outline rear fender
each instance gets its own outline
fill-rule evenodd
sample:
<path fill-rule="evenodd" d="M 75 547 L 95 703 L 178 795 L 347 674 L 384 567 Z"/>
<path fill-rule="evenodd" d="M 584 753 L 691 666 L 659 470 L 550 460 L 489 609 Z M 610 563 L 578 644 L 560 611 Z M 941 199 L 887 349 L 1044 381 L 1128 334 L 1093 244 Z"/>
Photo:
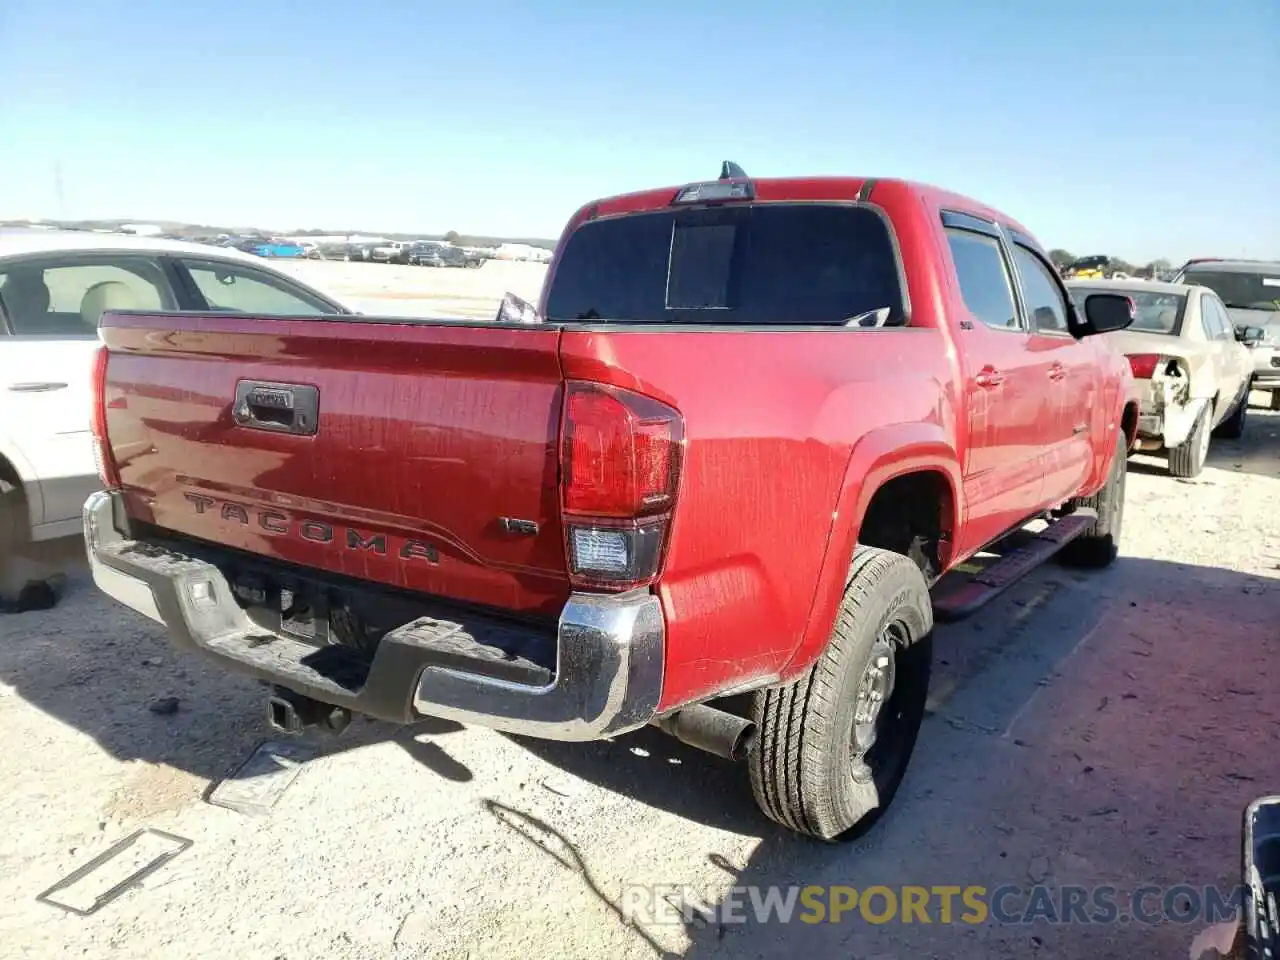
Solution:
<path fill-rule="evenodd" d="M 800 643 L 781 672 L 780 679 L 785 682 L 796 678 L 811 666 L 825 649 L 846 584 L 846 578 L 863 520 L 874 495 L 887 482 L 910 473 L 933 471 L 943 474 L 950 486 L 953 510 L 948 522 L 951 544 L 962 513 L 960 462 L 954 445 L 940 424 L 929 423 L 911 423 L 886 426 L 869 432 L 856 443 L 849 459 L 833 518 L 814 599 Z M 949 563 L 949 555 L 941 557 L 944 569 Z M 944 555 L 950 545 L 944 544 L 942 548 Z"/>

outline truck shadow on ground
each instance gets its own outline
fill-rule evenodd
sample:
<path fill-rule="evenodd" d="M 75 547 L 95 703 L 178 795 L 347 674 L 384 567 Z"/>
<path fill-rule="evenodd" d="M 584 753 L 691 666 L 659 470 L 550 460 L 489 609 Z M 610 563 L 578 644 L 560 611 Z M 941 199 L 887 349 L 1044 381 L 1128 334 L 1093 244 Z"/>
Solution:
<path fill-rule="evenodd" d="M 798 888 L 938 886 L 1018 887 L 1002 901 L 1002 922 L 942 924 L 935 898 L 929 924 L 882 917 L 886 901 L 877 899 L 869 919 L 855 908 L 836 923 L 825 917 L 761 922 L 743 890 L 735 921 L 691 909 L 687 917 L 665 918 L 684 927 L 688 944 L 672 954 L 670 930 L 659 921 L 630 923 L 658 956 L 791 958 L 798 956 L 1051 956 L 1078 957 L 1182 956 L 1203 923 L 1057 925 L 1023 916 L 1032 885 L 1113 885 L 1127 892 L 1144 883 L 1235 886 L 1238 870 L 1241 811 L 1251 799 L 1280 785 L 1280 760 L 1265 730 L 1280 729 L 1280 703 L 1265 694 L 1279 681 L 1280 637 L 1273 626 L 1280 607 L 1280 580 L 1149 559 L 1122 558 L 1105 574 L 1081 575 L 1052 567 L 1036 572 L 969 622 L 938 628 L 936 692 L 908 775 L 893 807 L 867 835 L 845 844 L 822 844 L 775 827 L 754 810 L 745 770 L 693 751 L 649 729 L 611 743 L 573 745 L 519 740 L 526 748 L 563 770 L 685 819 L 761 839 L 745 863 L 733 864 L 711 850 L 689 873 L 705 879 L 708 864 L 723 886 Z M 571 869 L 620 917 L 616 895 L 600 888 L 580 854 L 575 868 L 563 858 L 571 840 L 523 814 L 520 830 Z M 663 875 L 635 881 L 681 883 L 683 878 Z M 714 906 L 721 897 L 713 888 L 701 900 Z"/>

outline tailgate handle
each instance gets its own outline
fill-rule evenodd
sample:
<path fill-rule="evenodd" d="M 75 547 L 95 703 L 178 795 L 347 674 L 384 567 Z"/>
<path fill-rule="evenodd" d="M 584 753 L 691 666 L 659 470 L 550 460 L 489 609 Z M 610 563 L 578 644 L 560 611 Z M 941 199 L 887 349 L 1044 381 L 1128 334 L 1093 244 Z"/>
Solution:
<path fill-rule="evenodd" d="M 251 429 L 308 436 L 317 434 L 319 389 L 314 386 L 258 381 L 242 380 L 237 382 L 235 401 L 232 408 L 233 420 L 240 426 Z"/>

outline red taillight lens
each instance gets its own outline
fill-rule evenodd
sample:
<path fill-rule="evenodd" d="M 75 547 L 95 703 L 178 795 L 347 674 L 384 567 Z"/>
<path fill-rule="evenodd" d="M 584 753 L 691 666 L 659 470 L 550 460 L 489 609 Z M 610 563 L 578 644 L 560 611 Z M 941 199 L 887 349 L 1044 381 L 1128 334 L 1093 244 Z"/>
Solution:
<path fill-rule="evenodd" d="M 106 380 L 108 353 L 106 345 L 98 347 L 94 360 L 92 374 L 92 396 L 91 427 L 95 457 L 99 475 L 105 487 L 111 488 L 120 486 L 120 477 L 109 446 L 106 422 Z"/>
<path fill-rule="evenodd" d="M 1151 379 L 1161 359 L 1159 355 L 1150 354 L 1127 355 L 1133 376 L 1138 379 Z"/>
<path fill-rule="evenodd" d="M 680 417 L 676 411 L 646 397 L 591 384 L 569 384 L 565 412 L 564 447 L 565 468 L 564 501 L 565 511 L 607 517 L 635 517 L 664 509 L 674 497 L 675 470 L 679 452 Z"/>
<path fill-rule="evenodd" d="M 651 398 L 625 390 L 595 383 L 571 382 L 566 386 L 562 443 L 562 500 L 571 578 L 576 585 L 625 590 L 651 581 L 659 572 L 678 485 L 683 441 L 683 420 L 676 410 Z"/>

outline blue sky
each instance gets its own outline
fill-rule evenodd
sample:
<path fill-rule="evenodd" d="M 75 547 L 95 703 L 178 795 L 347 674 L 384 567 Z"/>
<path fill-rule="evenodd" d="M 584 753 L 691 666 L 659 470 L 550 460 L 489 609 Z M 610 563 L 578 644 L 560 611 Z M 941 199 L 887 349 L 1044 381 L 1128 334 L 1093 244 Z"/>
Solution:
<path fill-rule="evenodd" d="M 924 179 L 976 197 L 1025 222 L 1046 245 L 1140 260 L 1208 255 L 1280 256 L 1280 3 L 1274 0 L 1084 2 L 902 0 L 872 3 L 526 0 L 127 0 L 0 0 L 0 216 L 120 216 L 268 226 L 555 236 L 576 205 L 595 196 L 709 177 L 729 157 L 755 175 L 864 174 Z"/>

